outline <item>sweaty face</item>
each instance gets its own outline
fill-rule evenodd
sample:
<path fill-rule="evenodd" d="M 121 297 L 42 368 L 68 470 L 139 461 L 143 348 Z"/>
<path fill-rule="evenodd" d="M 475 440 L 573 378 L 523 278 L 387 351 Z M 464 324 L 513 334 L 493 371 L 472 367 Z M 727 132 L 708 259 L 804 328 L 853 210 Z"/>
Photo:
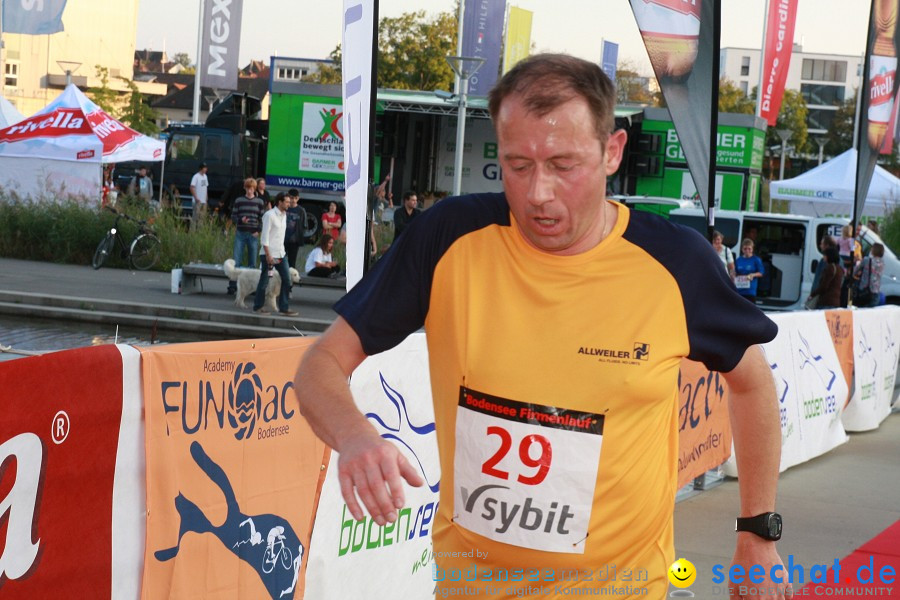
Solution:
<path fill-rule="evenodd" d="M 540 116 L 527 111 L 519 96 L 514 94 L 503 101 L 497 117 L 497 128 L 504 187 L 511 211 L 523 236 L 535 248 L 552 254 L 571 255 L 582 253 L 596 246 L 602 240 L 607 223 L 604 211 L 606 180 L 618 167 L 626 138 L 622 130 L 608 136 L 605 149 L 595 134 L 594 119 L 584 99 L 577 97 Z"/>

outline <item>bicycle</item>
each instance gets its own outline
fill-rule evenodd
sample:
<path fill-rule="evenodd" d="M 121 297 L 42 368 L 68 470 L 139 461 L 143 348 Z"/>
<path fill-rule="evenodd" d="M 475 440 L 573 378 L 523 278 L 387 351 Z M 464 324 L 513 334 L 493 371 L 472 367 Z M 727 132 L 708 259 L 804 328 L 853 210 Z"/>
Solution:
<path fill-rule="evenodd" d="M 133 218 L 110 207 L 105 207 L 117 215 L 114 224 L 105 237 L 98 245 L 93 256 L 92 265 L 95 271 L 103 266 L 118 242 L 122 259 L 127 258 L 131 267 L 137 270 L 147 270 L 151 268 L 158 262 L 160 255 L 161 242 L 155 234 L 147 221 Z M 121 219 L 133 221 L 138 227 L 138 232 L 129 245 L 123 240 L 119 226 Z"/>

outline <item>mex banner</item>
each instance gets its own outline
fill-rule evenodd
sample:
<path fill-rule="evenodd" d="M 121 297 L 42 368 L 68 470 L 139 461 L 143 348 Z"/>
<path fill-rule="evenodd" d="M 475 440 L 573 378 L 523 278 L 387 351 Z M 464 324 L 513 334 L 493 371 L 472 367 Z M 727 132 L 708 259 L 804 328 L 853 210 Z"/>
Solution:
<path fill-rule="evenodd" d="M 872 0 L 864 70 L 866 84 L 861 99 L 857 144 L 858 150 L 855 197 L 851 222 L 856 225 L 860 220 L 878 157 L 882 150 L 892 116 L 896 86 L 897 52 L 896 34 L 899 0 Z"/>
<path fill-rule="evenodd" d="M 242 0 L 204 0 L 202 28 L 202 47 L 199 61 L 200 69 L 200 86 L 226 90 L 237 90 L 239 66 L 239 53 L 242 16 Z"/>
<path fill-rule="evenodd" d="M 762 80 L 760 87 L 760 98 L 759 115 L 767 121 L 770 128 L 775 126 L 780 110 L 792 53 L 794 31 L 799 0 L 769 0 L 768 15 L 764 39 L 764 50 Z"/>
<path fill-rule="evenodd" d="M 140 586 L 145 519 L 144 458 L 139 352 L 128 346 L 107 345 L 65 351 L 0 363 L 0 486 L 0 598 L 50 598 L 137 599 Z"/>
<path fill-rule="evenodd" d="M 319 490 L 330 453 L 299 413 L 294 386 L 296 368 L 313 338 L 270 339 L 184 344 L 142 349 L 142 373 L 147 435 L 147 534 L 142 598 L 302 598 L 305 566 Z"/>
<path fill-rule="evenodd" d="M 67 0 L 4 0 L 0 5 L 2 5 L 2 31 L 8 33 L 35 35 L 46 35 L 64 31 L 62 17 Z"/>
<path fill-rule="evenodd" d="M 714 181 L 709 175 L 715 173 L 719 66 L 719 30 L 720 0 L 629 0 L 668 109 L 702 205 L 708 216 L 714 203 Z"/>

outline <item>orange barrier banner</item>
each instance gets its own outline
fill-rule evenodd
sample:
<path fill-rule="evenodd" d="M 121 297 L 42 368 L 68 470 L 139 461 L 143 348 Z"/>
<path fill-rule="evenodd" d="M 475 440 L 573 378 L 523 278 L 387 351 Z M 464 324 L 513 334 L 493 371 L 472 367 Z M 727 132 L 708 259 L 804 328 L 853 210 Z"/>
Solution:
<path fill-rule="evenodd" d="M 854 365 L 853 348 L 853 315 L 851 310 L 831 310 L 825 311 L 826 322 L 837 354 L 840 366 L 846 382 L 852 382 Z M 850 400 L 852 389 L 842 403 L 845 407 Z"/>
<path fill-rule="evenodd" d="M 678 488 L 682 487 L 707 471 L 720 465 L 730 456 L 732 439 L 728 407 L 728 389 L 723 374 L 708 369 L 701 363 L 683 359 L 679 375 L 679 433 Z"/>
<path fill-rule="evenodd" d="M 173 345 L 142 350 L 143 381 L 147 426 L 147 473 L 148 513 L 142 598 L 302 598 L 305 562 L 320 487 L 330 451 L 314 435 L 297 408 L 293 379 L 301 357 L 314 339 L 287 338 Z"/>

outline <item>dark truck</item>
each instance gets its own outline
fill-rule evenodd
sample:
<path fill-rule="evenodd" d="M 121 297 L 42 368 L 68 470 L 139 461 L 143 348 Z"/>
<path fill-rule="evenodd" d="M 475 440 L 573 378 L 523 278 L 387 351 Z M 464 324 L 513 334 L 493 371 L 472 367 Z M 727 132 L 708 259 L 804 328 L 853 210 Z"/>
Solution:
<path fill-rule="evenodd" d="M 203 163 L 207 165 L 209 211 L 212 215 L 216 211 L 223 216 L 230 216 L 231 207 L 235 199 L 243 194 L 243 179 L 250 177 L 256 178 L 265 176 L 268 121 L 260 119 L 261 104 L 259 99 L 243 93 L 232 93 L 212 109 L 205 124 L 191 124 L 171 126 L 164 131 L 168 148 L 164 165 L 157 163 L 153 165 L 153 178 L 155 182 L 163 181 L 164 200 L 180 206 L 183 216 L 190 216 L 192 209 L 191 180 Z"/>

